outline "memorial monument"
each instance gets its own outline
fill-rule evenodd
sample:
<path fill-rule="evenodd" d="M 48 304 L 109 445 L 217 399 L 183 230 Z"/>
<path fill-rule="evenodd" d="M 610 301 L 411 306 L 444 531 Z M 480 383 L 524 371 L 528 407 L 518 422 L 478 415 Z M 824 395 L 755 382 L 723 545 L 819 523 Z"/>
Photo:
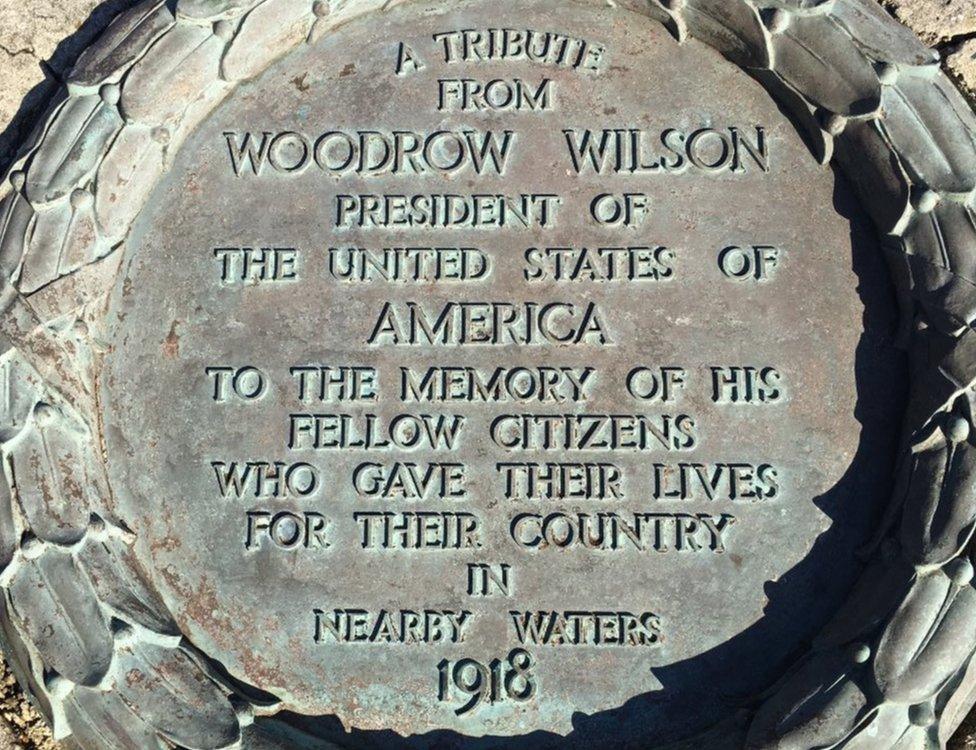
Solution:
<path fill-rule="evenodd" d="M 84 55 L 0 188 L 0 382 L 2 646 L 22 682 L 65 741 L 83 748 L 898 748 L 940 747 L 975 701 L 976 601 L 971 557 L 976 505 L 972 383 L 976 382 L 976 117 L 939 69 L 936 55 L 868 0 L 531 0 L 515 3 L 480 0 L 150 0 L 123 14 Z"/>

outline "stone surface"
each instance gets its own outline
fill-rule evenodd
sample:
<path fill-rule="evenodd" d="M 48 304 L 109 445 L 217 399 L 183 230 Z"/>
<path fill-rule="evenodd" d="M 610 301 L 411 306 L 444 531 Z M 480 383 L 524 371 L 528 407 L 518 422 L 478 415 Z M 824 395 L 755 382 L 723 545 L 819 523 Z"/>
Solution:
<path fill-rule="evenodd" d="M 83 49 L 100 34 L 119 10 L 133 4 L 133 0 L 70 0 L 66 2 L 51 0 L 32 0 L 26 3 L 15 0 L 0 0 L 0 165 L 6 163 L 12 150 L 25 135 L 30 123 L 44 107 L 55 89 Z"/>
<path fill-rule="evenodd" d="M 888 6 L 902 22 L 914 30 L 928 43 L 936 45 L 976 33 L 976 0 L 885 0 L 884 4 Z"/>
<path fill-rule="evenodd" d="M 24 697 L 17 684 L 14 676 L 8 670 L 4 664 L 0 661 L 0 720 L 0 750 L 56 750 L 57 744 L 52 740 L 49 727 L 34 708 Z"/>
<path fill-rule="evenodd" d="M 180 346 L 186 346 L 186 339 L 188 335 L 191 342 L 194 336 L 193 325 L 201 325 L 200 321 L 191 320 L 192 314 L 186 316 L 185 320 L 181 318 L 184 328 L 190 330 L 181 330 L 181 326 L 176 324 L 176 319 L 158 321 L 166 328 L 157 339 L 162 343 L 163 350 L 168 356 L 172 354 L 177 360 L 181 351 Z M 315 80 L 310 81 L 308 77 L 303 77 L 300 71 L 291 71 L 297 74 L 293 77 L 287 77 L 286 80 L 279 81 L 279 86 L 286 87 L 289 83 L 294 84 L 295 89 L 301 94 L 304 87 L 314 84 Z M 194 188 L 194 182 L 191 180 L 180 185 L 177 179 L 177 188 L 182 187 L 191 190 Z M 193 612 L 181 612 L 184 623 L 196 616 Z M 32 57 L 33 52 L 25 51 L 14 56 L 14 59 L 22 57 Z M 213 632 L 206 632 L 206 625 L 200 625 L 204 628 L 203 635 L 204 639 L 214 637 Z M 159 538 L 160 543 L 165 545 L 169 542 L 168 537 Z M 362 64 L 363 69 L 368 69 L 368 61 Z M 15 33 L 12 37 L 16 42 L 17 37 Z M 248 665 L 244 664 L 241 668 L 246 669 Z M 175 560 L 176 564 L 179 564 L 180 560 Z M 351 75 L 356 75 L 354 70 Z M 953 38 L 958 34 L 952 34 Z M 191 283 L 192 279 L 185 283 Z M 966 49 L 964 45 L 962 49 Z M 363 240 L 364 244 L 367 240 Z"/>
<path fill-rule="evenodd" d="M 976 91 L 976 39 L 968 39 L 953 47 L 946 58 L 946 66 L 971 95 Z"/>

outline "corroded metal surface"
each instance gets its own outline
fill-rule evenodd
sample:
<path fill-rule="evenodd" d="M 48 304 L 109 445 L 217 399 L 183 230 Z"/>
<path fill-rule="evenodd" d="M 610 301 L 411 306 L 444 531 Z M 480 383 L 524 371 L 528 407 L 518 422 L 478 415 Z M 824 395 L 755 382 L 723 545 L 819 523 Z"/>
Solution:
<path fill-rule="evenodd" d="M 917 40 L 867 2 L 804 2 L 534 3 L 519 9 L 543 59 L 514 52 L 498 10 L 477 4 L 263 1 L 145 3 L 124 16 L 80 62 L 62 100 L 25 150 L 0 194 L 0 266 L 6 272 L 4 450 L 8 488 L 2 530 L 5 648 L 60 732 L 89 747 L 283 747 L 396 742 L 397 734 L 421 735 L 413 744 L 459 746 L 478 734 L 547 746 L 658 745 L 691 736 L 707 747 L 916 747 L 940 742 L 939 716 L 963 679 L 976 643 L 970 538 L 974 522 L 970 433 L 973 116 Z M 365 281 L 342 279 L 341 262 L 384 247 L 415 247 L 397 257 L 449 260 L 390 281 L 368 263 Z M 233 487 L 233 461 L 304 462 L 287 494 Z M 518 497 L 527 464 L 574 463 L 574 482 L 543 497 Z M 863 231 L 847 187 L 809 155 L 839 164 L 879 231 L 896 294 L 889 297 L 876 243 Z M 578 261 L 581 247 L 616 247 L 617 278 L 587 264 L 557 273 L 554 257 Z M 398 463 L 406 488 L 427 470 L 423 498 L 371 491 L 369 482 Z M 900 358 L 883 341 L 889 328 L 909 353 L 909 393 L 901 435 Z M 427 372 L 450 378 L 441 397 L 408 395 L 405 379 Z M 464 379 L 524 366 L 494 400 Z M 570 634 L 526 637 L 518 621 L 548 611 Z M 324 366 L 348 366 L 341 386 L 317 389 Z M 605 524 L 601 541 L 569 534 L 597 517 Z M 600 139 L 608 159 L 585 153 L 583 138 Z M 477 149 L 487 135 L 499 136 L 494 154 Z M 356 730 L 344 737 L 329 715 Z"/>
<path fill-rule="evenodd" d="M 715 722 L 727 709 L 728 695 L 756 692 L 841 601 L 886 491 L 898 422 L 901 392 L 869 374 L 854 382 L 862 316 L 886 313 L 884 263 L 865 235 L 853 254 L 850 224 L 833 205 L 851 203 L 758 84 L 699 43 L 679 46 L 658 24 L 605 10 L 522 11 L 524 24 L 603 44 L 605 60 L 593 71 L 521 61 L 458 65 L 440 58 L 432 36 L 450 27 L 491 28 L 492 11 L 452 6 L 450 14 L 402 10 L 350 24 L 241 87 L 187 142 L 134 231 L 109 314 L 103 395 L 114 516 L 125 519 L 185 635 L 236 676 L 275 694 L 289 711 L 335 715 L 352 726 L 417 734 L 437 725 L 469 733 L 520 734 L 535 728 L 567 735 L 580 720 L 655 693 L 654 709 L 628 707 L 634 723 L 661 723 L 682 705 L 698 704 L 694 715 L 656 731 L 662 739 Z M 520 640 L 514 620 L 547 612 L 623 612 L 637 619 L 633 645 L 583 635 L 579 645 L 531 647 L 540 688 L 531 701 L 502 701 L 455 715 L 463 703 L 437 702 L 436 667 L 441 660 L 504 658 Z M 335 212 L 358 195 L 523 194 L 559 196 L 546 226 L 360 227 Z M 699 159 L 720 159 L 718 128 L 765 146 L 763 166 L 742 150 L 740 168 L 628 174 L 574 164 L 567 140 L 625 125 L 637 128 L 623 144 L 648 165 L 666 128 L 709 134 Z M 549 108 L 485 114 L 438 110 L 438 82 L 482 74 L 518 81 L 533 95 L 546 80 Z M 505 160 L 438 173 L 434 148 L 381 170 L 380 131 L 404 151 L 418 134 L 448 132 L 506 139 Z M 241 285 L 243 255 L 218 248 L 255 244 L 295 248 L 294 280 Z M 593 199 L 608 190 L 648 195 L 647 216 L 630 227 L 600 226 L 586 215 Z M 280 462 L 292 478 L 290 497 L 273 497 L 252 487 L 219 489 L 244 461 Z M 214 401 L 207 367 L 260 367 L 268 390 L 249 404 L 227 391 Z M 458 316 L 442 334 L 411 333 L 411 310 L 436 322 L 456 299 L 517 322 L 497 329 Z M 737 365 L 763 370 L 763 396 L 716 404 L 714 379 Z M 289 176 L 274 169 L 335 128 L 322 149 L 324 166 L 346 162 L 349 137 L 373 160 L 325 173 L 315 162 Z M 735 280 L 723 275 L 718 258 L 732 246 L 763 247 L 768 279 Z M 512 595 L 470 596 L 467 565 L 510 565 Z M 368 643 L 310 638 L 313 608 L 340 630 L 362 609 Z M 558 337 L 589 315 L 602 329 L 561 343 L 548 339 L 524 304 L 550 305 Z M 285 510 L 311 525 L 299 551 L 283 551 L 268 523 Z M 412 519 L 361 516 L 378 512 L 464 514 L 428 518 L 430 544 L 386 532 Z M 901 358 L 868 343 L 860 359 L 897 383 Z M 424 70 L 397 78 L 395 38 L 424 58 Z M 248 138 L 269 143 L 265 161 L 235 163 L 229 151 Z M 400 645 L 408 613 L 428 612 L 418 630 L 423 645 Z M 820 588 L 819 602 L 763 589 L 790 572 L 780 589 Z M 559 423 L 548 441 L 539 418 L 572 415 L 576 436 Z M 447 276 L 440 279 L 435 250 L 385 251 L 404 244 L 440 246 Z M 618 523 L 644 528 L 638 545 L 619 533 Z M 729 665 L 747 663 L 755 679 L 735 679 Z M 740 196 L 732 212 L 708 211 L 732 195 Z M 454 84 L 442 84 L 445 105 L 455 109 Z M 363 261 L 397 257 L 382 273 Z M 254 649 L 254 639 L 273 630 L 275 643 Z M 635 415 L 659 433 L 640 438 Z M 833 521 L 847 529 L 815 542 Z M 886 325 L 878 319 L 869 334 L 883 341 Z M 671 394 L 647 396 L 666 377 Z M 534 479 L 559 464 L 556 481 Z M 726 682 L 725 696 L 714 695 L 713 680 Z M 775 621 L 802 616 L 800 627 Z M 860 478 L 843 481 L 853 463 Z M 181 223 L 178 242 L 166 229 Z"/>

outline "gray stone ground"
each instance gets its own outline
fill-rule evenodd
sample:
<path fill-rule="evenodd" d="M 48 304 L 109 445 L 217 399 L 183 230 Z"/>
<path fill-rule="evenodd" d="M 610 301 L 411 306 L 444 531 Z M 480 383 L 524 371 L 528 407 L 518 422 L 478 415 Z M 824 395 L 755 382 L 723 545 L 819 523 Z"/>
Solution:
<path fill-rule="evenodd" d="M 23 138 L 62 76 L 71 66 L 81 50 L 97 36 L 120 9 L 133 4 L 134 0 L 0 0 L 0 174 L 4 171 L 18 142 Z M 942 53 L 946 68 L 976 105 L 976 0 L 878 0 L 896 16 Z M 0 658 L 0 750 L 57 750 L 45 723 L 23 698 L 14 680 Z M 955 739 L 950 750 L 976 750 L 976 716 L 975 712 Z"/>

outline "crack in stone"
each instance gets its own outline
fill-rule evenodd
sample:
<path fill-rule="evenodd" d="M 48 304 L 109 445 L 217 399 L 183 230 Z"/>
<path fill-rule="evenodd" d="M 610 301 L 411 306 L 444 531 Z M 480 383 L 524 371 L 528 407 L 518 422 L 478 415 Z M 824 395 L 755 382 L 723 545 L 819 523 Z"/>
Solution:
<path fill-rule="evenodd" d="M 934 47 L 941 52 L 951 52 L 966 42 L 972 40 L 976 39 L 976 31 L 957 34 L 940 41 Z"/>
<path fill-rule="evenodd" d="M 17 49 L 10 48 L 2 43 L 0 43 L 0 52 L 4 53 L 11 58 L 20 56 L 25 54 L 35 56 L 36 54 L 33 47 L 29 46 Z"/>

